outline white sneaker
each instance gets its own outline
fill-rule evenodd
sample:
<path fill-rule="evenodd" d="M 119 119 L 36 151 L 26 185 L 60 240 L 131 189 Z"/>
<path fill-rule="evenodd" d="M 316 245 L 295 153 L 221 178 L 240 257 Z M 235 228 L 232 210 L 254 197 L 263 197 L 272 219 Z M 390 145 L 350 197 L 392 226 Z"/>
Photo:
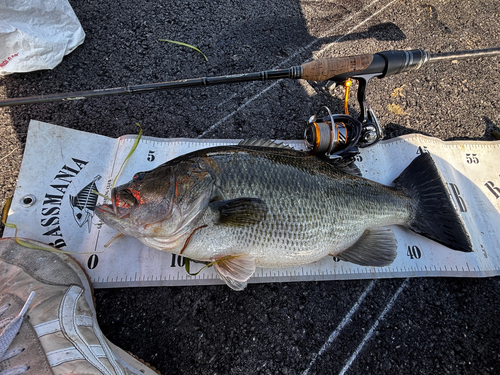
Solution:
<path fill-rule="evenodd" d="M 0 239 L 0 375 L 29 374 L 116 374 L 157 375 L 155 371 L 111 343 L 102 334 L 97 323 L 91 288 L 86 275 L 77 263 L 67 255 L 40 250 L 31 249 L 18 245 L 13 238 Z M 32 243 L 37 242 L 29 240 L 23 240 Z"/>

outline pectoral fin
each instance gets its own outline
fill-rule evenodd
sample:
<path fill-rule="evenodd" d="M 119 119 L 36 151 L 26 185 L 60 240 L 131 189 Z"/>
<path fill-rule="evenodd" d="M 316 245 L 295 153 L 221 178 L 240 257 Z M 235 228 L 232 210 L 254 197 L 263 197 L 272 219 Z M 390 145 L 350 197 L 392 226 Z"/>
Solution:
<path fill-rule="evenodd" d="M 350 247 L 339 254 L 335 254 L 336 257 L 342 260 L 363 266 L 372 266 L 381 267 L 390 265 L 396 257 L 397 253 L 397 241 L 392 230 L 385 228 L 367 229 L 357 242 Z"/>
<path fill-rule="evenodd" d="M 217 224 L 236 226 L 242 226 L 256 224 L 265 219 L 268 209 L 268 208 L 265 202 L 256 198 L 248 198 L 239 198 L 228 200 L 216 201 L 209 204 L 210 208 L 219 213 Z"/>
<path fill-rule="evenodd" d="M 215 269 L 220 277 L 231 289 L 239 291 L 243 290 L 247 286 L 247 281 L 254 273 L 256 268 L 255 265 L 255 260 L 253 256 L 247 255 L 236 255 L 232 256 L 226 256 L 214 262 Z"/>

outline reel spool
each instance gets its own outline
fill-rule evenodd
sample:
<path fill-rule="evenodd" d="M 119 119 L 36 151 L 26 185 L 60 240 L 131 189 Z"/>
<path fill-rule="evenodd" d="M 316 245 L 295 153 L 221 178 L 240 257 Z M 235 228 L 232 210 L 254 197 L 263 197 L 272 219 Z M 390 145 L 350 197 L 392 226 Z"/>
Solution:
<path fill-rule="evenodd" d="M 349 154 L 357 154 L 357 146 L 362 130 L 362 124 L 351 116 L 338 114 L 332 115 L 331 111 L 325 107 L 328 112 L 328 116 L 323 117 L 320 122 L 316 120 L 317 116 L 313 115 L 309 120 L 304 133 L 305 145 L 308 151 L 312 155 L 323 155 L 329 158 L 345 157 Z"/>

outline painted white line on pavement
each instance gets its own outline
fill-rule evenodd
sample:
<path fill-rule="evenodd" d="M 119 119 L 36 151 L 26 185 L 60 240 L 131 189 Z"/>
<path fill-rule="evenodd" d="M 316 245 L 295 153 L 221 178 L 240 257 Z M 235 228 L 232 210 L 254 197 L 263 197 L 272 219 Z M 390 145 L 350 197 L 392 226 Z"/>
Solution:
<path fill-rule="evenodd" d="M 249 104 L 260 97 L 266 92 L 277 85 L 277 84 L 284 79 L 279 79 L 262 91 L 252 97 L 232 112 L 211 126 L 196 138 L 201 138 L 243 109 Z M 318 52 L 322 52 L 327 49 L 333 44 L 337 43 L 347 35 L 353 32 L 361 26 L 377 15 L 398 0 L 393 0 L 377 11 L 372 14 L 331 43 Z M 344 20 L 334 28 L 330 29 L 323 37 L 327 36 L 327 34 L 336 29 L 341 25 L 349 21 L 356 16 L 360 14 L 380 0 L 374 0 L 362 9 Z M 286 59 L 279 65 L 272 69 L 276 69 L 299 54 L 310 48 L 321 39 L 317 39 L 305 46 L 301 48 L 291 56 Z M 309 61 L 312 59 L 308 59 L 304 63 Z M 232 99 L 234 95 L 229 100 Z"/>
<path fill-rule="evenodd" d="M 341 331 L 345 326 L 351 319 L 352 315 L 355 313 L 366 296 L 373 288 L 375 284 L 376 280 L 372 280 L 371 282 L 348 313 L 343 319 L 336 329 L 332 332 L 328 339 L 323 345 L 319 351 L 319 352 L 315 354 L 312 360 L 306 370 L 301 375 L 307 375 L 319 356 L 321 356 L 323 352 L 327 350 L 339 335 Z"/>
<path fill-rule="evenodd" d="M 322 49 L 318 51 L 318 55 L 319 54 L 329 49 L 333 46 L 333 44 L 338 42 L 346 36 L 346 35 L 350 34 L 377 15 L 382 12 L 391 5 L 398 0 L 392 0 L 387 4 L 374 13 L 351 29 L 347 33 L 343 35 L 332 43 L 328 44 Z M 360 11 L 360 12 L 364 10 L 364 9 Z"/>
<path fill-rule="evenodd" d="M 329 35 L 334 31 L 344 24 L 352 20 L 356 16 L 376 3 L 381 0 L 374 0 L 366 6 L 361 10 L 349 16 L 334 27 L 323 33 L 317 38 L 304 47 L 299 48 L 297 51 L 287 58 L 279 63 L 278 65 L 271 68 L 271 70 L 279 69 L 280 68 L 298 55 L 308 50 L 323 38 L 327 37 Z M 357 28 L 367 20 L 373 17 L 373 15 L 365 20 L 354 28 L 328 45 L 330 45 L 337 43 L 343 38 Z M 231 100 L 239 94 L 235 93 L 217 106 L 219 107 L 227 102 Z M 219 123 L 224 121 L 228 117 L 233 115 L 241 108 L 237 108 L 234 112 L 222 119 Z M 256 83 L 252 82 L 245 87 L 248 88 Z M 308 62 L 312 60 L 312 58 L 302 62 L 304 63 Z M 281 79 L 271 85 L 272 86 L 278 83 Z M 247 104 L 246 102 L 243 106 Z M 206 131 L 207 133 L 210 129 Z"/>
<path fill-rule="evenodd" d="M 365 344 L 372 336 L 379 323 L 384 317 L 387 312 L 392 308 L 397 298 L 401 292 L 407 284 L 410 278 L 407 278 L 401 285 L 395 293 L 379 317 L 369 331 L 361 343 L 350 358 L 344 367 L 338 375 L 344 375 L 352 364 L 361 350 Z"/>

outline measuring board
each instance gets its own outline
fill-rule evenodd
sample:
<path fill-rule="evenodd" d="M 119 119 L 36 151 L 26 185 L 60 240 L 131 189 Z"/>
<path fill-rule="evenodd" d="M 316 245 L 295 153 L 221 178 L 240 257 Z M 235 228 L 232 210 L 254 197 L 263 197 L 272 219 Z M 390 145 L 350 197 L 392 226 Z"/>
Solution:
<path fill-rule="evenodd" d="M 109 196 L 112 183 L 136 138 L 134 134 L 115 139 L 31 120 L 23 161 L 15 193 L 7 221 L 18 226 L 20 236 L 52 244 L 62 250 L 77 252 L 74 256 L 85 269 L 95 288 L 146 286 L 223 284 L 212 268 L 205 269 L 196 276 L 189 276 L 185 271 L 183 257 L 149 248 L 134 238 L 121 236 L 106 251 L 104 246 L 117 232 L 102 224 L 94 213 L 97 202 L 103 201 L 92 190 Z M 398 254 L 393 264 L 382 268 L 358 266 L 329 256 L 315 263 L 294 268 L 258 269 L 249 283 L 296 281 L 432 276 L 475 277 L 500 275 L 500 167 L 500 142 L 459 141 L 447 142 L 420 135 L 404 135 L 361 150 L 355 161 L 364 177 L 389 185 L 419 153 L 430 152 L 446 183 L 451 196 L 471 236 L 474 252 L 468 253 L 454 251 L 398 226 L 391 226 L 398 241 Z M 117 186 L 130 180 L 136 172 L 153 169 L 168 160 L 196 149 L 225 145 L 237 144 L 239 140 L 160 139 L 144 136 L 116 182 Z M 303 149 L 303 141 L 283 141 L 294 148 Z M 4 237 L 14 236 L 14 230 L 5 227 Z M 201 265 L 192 264 L 192 272 Z"/>

